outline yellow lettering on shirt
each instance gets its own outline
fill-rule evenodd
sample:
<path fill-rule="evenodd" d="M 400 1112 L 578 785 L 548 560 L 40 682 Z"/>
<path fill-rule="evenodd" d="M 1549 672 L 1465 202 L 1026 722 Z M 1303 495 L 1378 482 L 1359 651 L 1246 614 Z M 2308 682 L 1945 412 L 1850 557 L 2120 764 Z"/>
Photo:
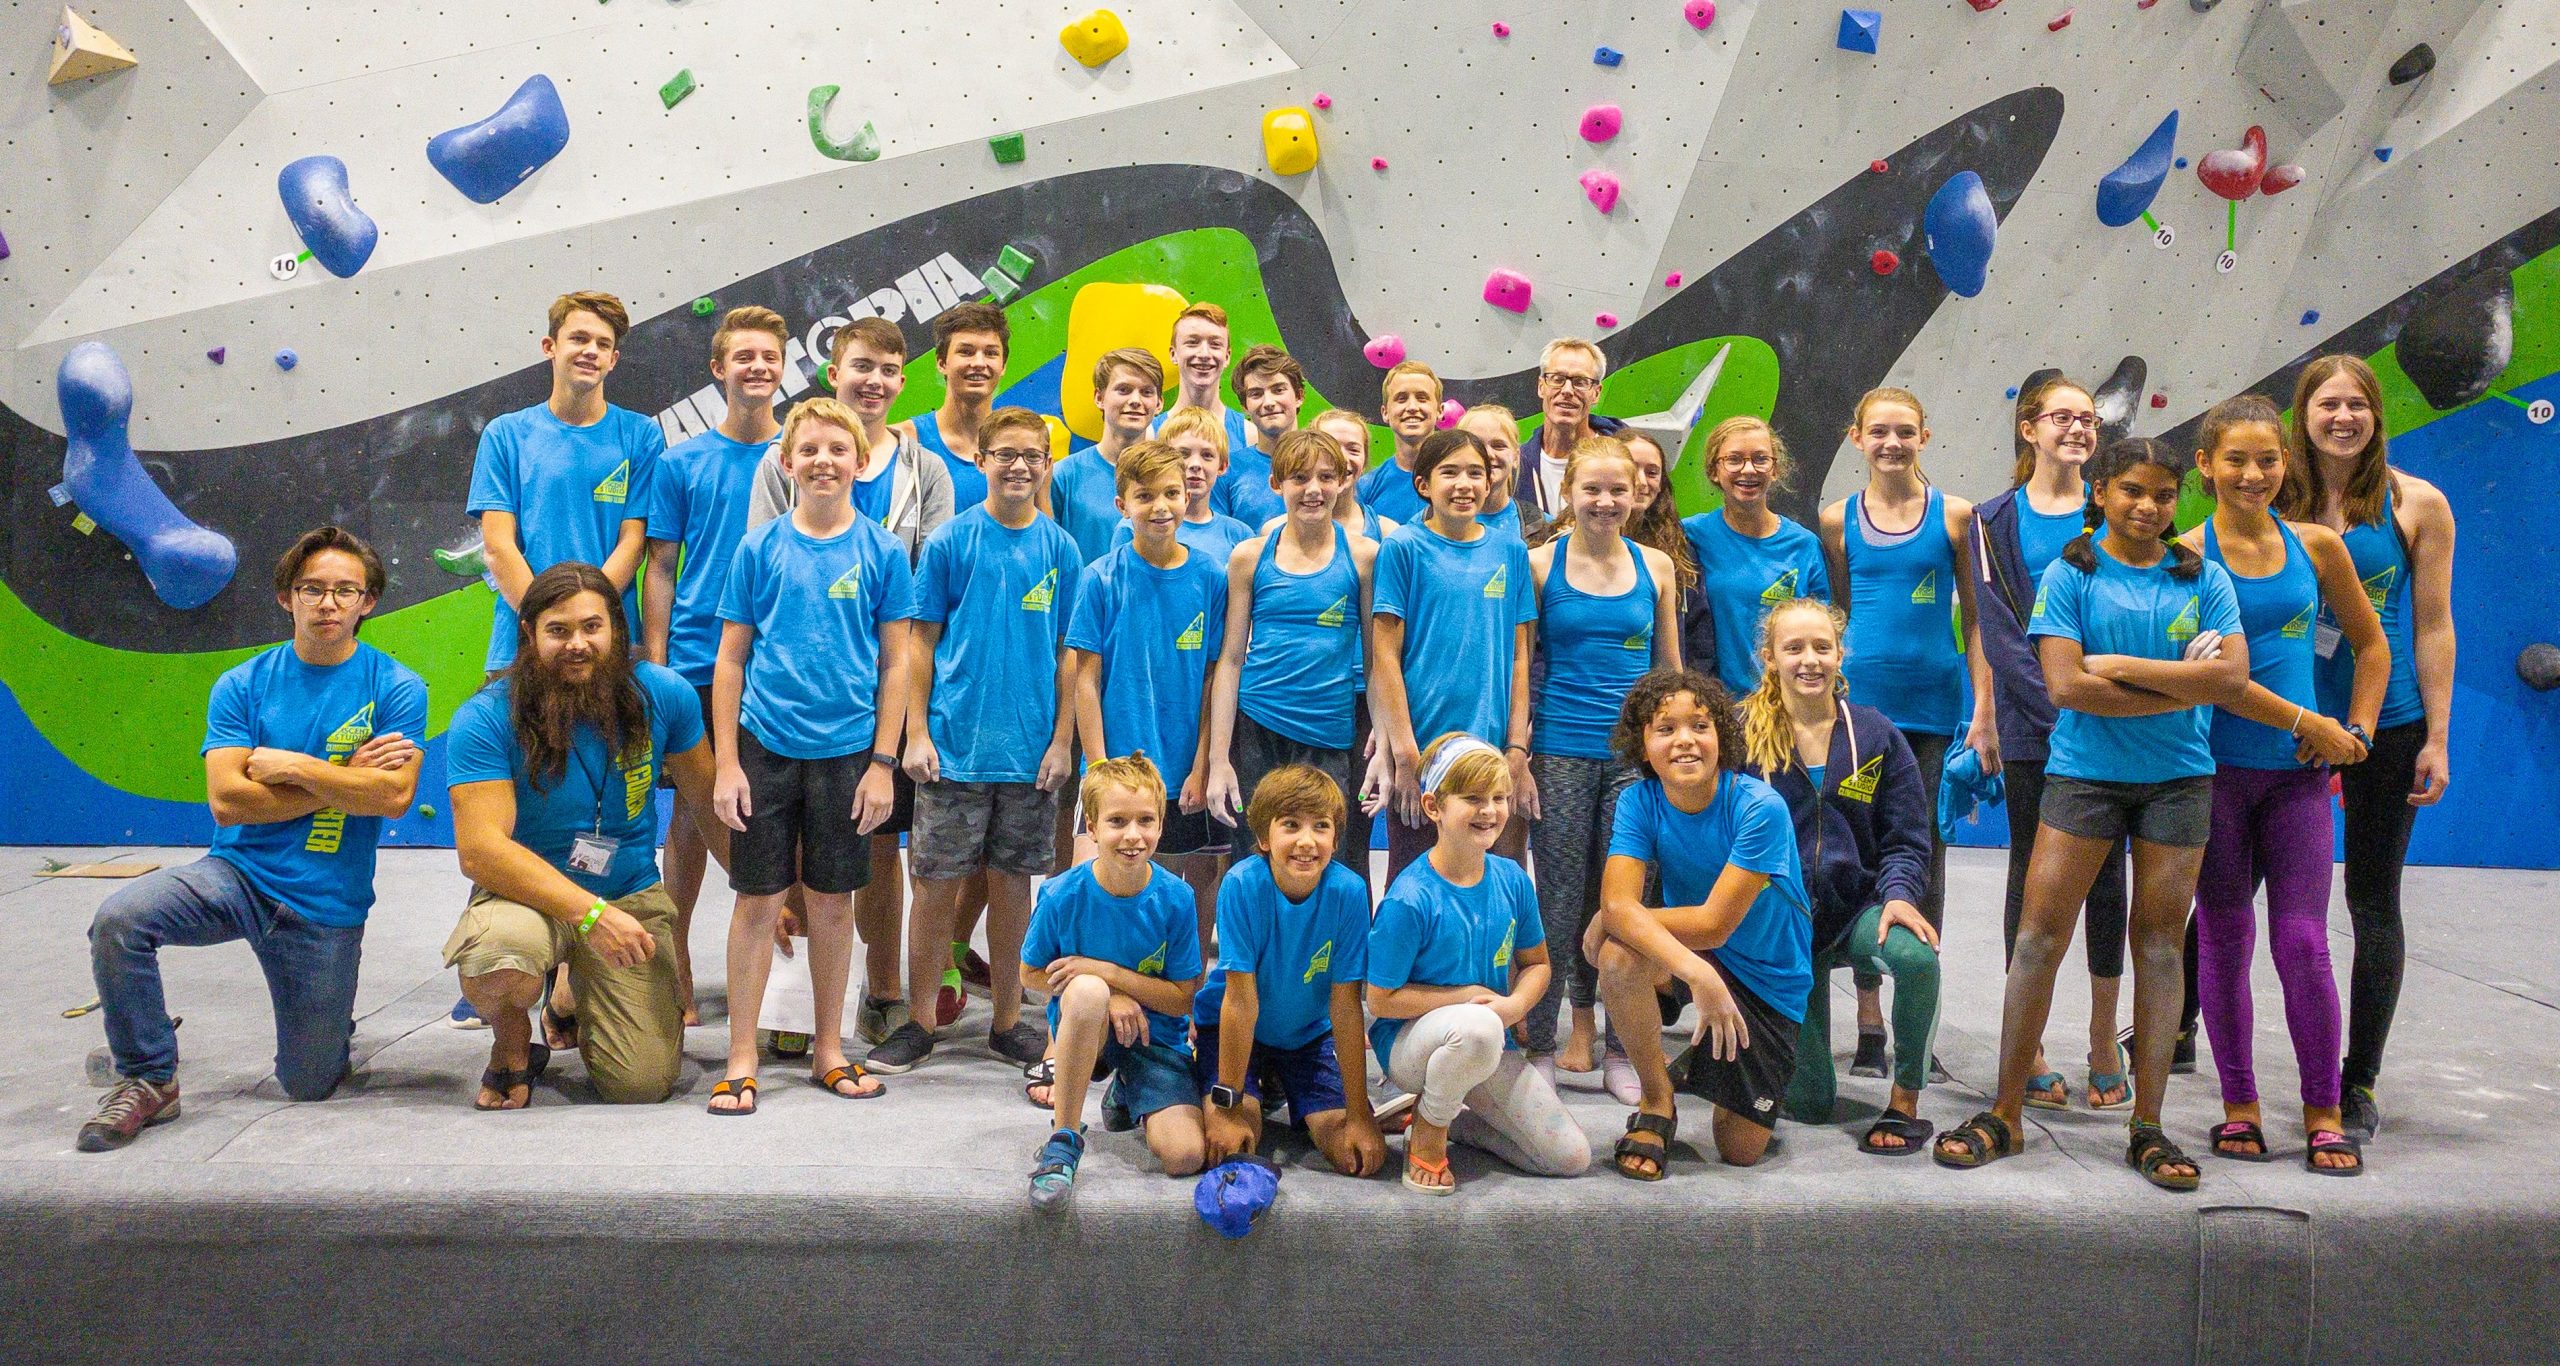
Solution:
<path fill-rule="evenodd" d="M 626 502 L 629 490 L 630 462 L 626 459 L 617 465 L 614 471 L 593 489 L 593 500 L 597 502 L 619 504 Z"/>

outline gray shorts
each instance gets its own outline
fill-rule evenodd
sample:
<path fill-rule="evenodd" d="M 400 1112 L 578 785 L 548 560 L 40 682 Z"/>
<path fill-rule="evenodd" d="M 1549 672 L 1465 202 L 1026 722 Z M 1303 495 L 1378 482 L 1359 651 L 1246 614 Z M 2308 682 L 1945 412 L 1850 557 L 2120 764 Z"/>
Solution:
<path fill-rule="evenodd" d="M 914 877 L 939 881 L 961 879 L 983 870 L 1034 876 L 1048 875 L 1055 861 L 1057 796 L 1028 783 L 938 781 L 918 784 L 913 827 L 909 835 L 909 863 Z"/>
<path fill-rule="evenodd" d="M 2047 774 L 2038 813 L 2039 822 L 2071 835 L 2112 842 L 2126 835 L 2163 846 L 2199 849 L 2207 844 L 2211 833 L 2213 798 L 2210 774 L 2149 783 L 2100 781 Z"/>

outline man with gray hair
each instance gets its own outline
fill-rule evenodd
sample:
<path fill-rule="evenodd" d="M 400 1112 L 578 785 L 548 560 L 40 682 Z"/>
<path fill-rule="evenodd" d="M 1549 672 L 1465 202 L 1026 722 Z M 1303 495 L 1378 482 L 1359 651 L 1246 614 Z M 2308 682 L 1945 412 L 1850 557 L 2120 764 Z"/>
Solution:
<path fill-rule="evenodd" d="M 1592 413 L 1606 368 L 1605 358 L 1595 343 L 1573 336 L 1550 341 L 1541 351 L 1537 384 L 1543 419 L 1540 430 L 1530 436 L 1520 450 L 1515 498 L 1552 518 L 1564 507 L 1562 488 L 1566 463 L 1575 447 L 1586 437 L 1616 433 L 1625 425 L 1621 420 Z"/>

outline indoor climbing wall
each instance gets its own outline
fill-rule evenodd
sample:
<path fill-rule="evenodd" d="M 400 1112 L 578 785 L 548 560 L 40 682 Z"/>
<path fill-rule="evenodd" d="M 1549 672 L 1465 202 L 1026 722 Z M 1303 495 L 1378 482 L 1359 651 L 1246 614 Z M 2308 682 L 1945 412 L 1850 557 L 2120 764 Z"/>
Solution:
<path fill-rule="evenodd" d="M 1437 367 L 1457 397 L 1533 411 L 1537 348 L 1558 334 L 1599 338 L 1613 366 L 1600 409 L 1680 432 L 1744 411 L 1769 416 L 1801 456 L 1797 513 L 1864 477 L 1837 439 L 1859 391 L 1891 381 L 1928 400 L 1933 478 L 1977 498 L 2006 484 L 2011 388 L 2048 364 L 2085 379 L 2129 431 L 2179 435 L 2214 400 L 2254 386 L 2284 398 L 2302 361 L 2329 349 L 2370 356 L 2390 384 L 2394 457 L 2446 489 L 2461 520 L 2452 796 L 2419 824 L 2418 856 L 2433 861 L 2560 865 L 2560 702 L 2524 682 L 2518 656 L 2560 635 L 2547 595 L 2512 588 L 2560 581 L 2539 513 L 2560 491 L 2560 326 L 2559 7 L 2540 0 L 1677 0 L 1353 6 L 1349 0 L 1161 0 L 784 8 L 731 0 L 625 0 L 549 6 L 226 0 L 7 0 L 0 27 L 0 763 L 17 798 L 0 807 L 0 843 L 201 840 L 200 698 L 219 671 L 286 633 L 267 569 L 301 529 L 338 520 L 383 548 L 393 587 L 367 634 L 431 680 L 429 792 L 441 789 L 441 727 L 475 682 L 492 603 L 461 506 L 479 428 L 545 393 L 537 344 L 548 300 L 582 286 L 621 294 L 637 324 L 608 393 L 681 437 L 717 421 L 707 342 L 721 308 L 766 303 L 794 321 L 792 396 L 809 391 L 833 328 L 866 314 L 897 321 L 918 353 L 898 417 L 940 401 L 926 351 L 933 317 L 964 298 L 1004 302 L 1016 336 L 1004 397 L 1083 426 L 1082 359 L 1157 336 L 1171 296 L 1223 303 L 1243 345 L 1278 340 L 1304 361 L 1320 406 L 1374 407 L 1379 365 L 1399 351 Z M 422 808 L 394 838 L 439 840 L 442 813 Z M 1694 459 L 1673 480 L 1685 507 L 1706 504 Z"/>

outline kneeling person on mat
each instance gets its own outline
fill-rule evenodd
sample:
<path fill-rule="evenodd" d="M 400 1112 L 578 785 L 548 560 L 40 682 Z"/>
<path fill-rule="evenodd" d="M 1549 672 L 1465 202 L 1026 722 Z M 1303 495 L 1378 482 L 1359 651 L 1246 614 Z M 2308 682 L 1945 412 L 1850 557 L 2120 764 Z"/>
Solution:
<path fill-rule="evenodd" d="M 472 900 L 445 945 L 445 962 L 458 969 L 464 994 L 492 1025 L 492 1055 L 475 1104 L 489 1110 L 525 1108 L 551 1050 L 532 1043 L 529 1016 L 556 966 L 565 961 L 580 1005 L 580 1050 L 598 1095 L 610 1102 L 656 1103 L 672 1090 L 680 1058 L 682 1018 L 673 951 L 675 905 L 659 882 L 653 790 L 662 764 L 682 799 L 697 810 L 710 810 L 713 758 L 694 693 L 673 670 L 633 660 L 620 596 L 600 569 L 572 561 L 537 574 L 522 597 L 515 662 L 455 712 L 448 740 L 448 774 L 460 866 L 474 884 Z M 724 871 L 730 862 L 726 828 L 715 825 L 706 839 Z"/>

